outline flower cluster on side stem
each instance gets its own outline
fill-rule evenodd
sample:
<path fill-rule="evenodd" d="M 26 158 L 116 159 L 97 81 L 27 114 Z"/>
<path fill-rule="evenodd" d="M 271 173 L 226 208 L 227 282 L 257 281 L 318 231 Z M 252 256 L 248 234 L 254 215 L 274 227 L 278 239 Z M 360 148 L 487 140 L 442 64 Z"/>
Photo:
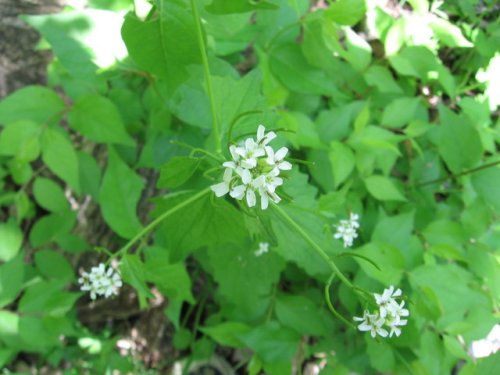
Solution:
<path fill-rule="evenodd" d="M 229 193 L 230 196 L 238 200 L 245 198 L 248 206 L 251 207 L 255 206 L 257 201 L 257 193 L 260 197 L 261 209 L 267 209 L 270 199 L 277 204 L 281 199 L 276 193 L 276 188 L 283 184 L 283 179 L 279 177 L 281 171 L 286 170 L 291 170 L 292 166 L 290 162 L 283 160 L 289 151 L 285 146 L 276 151 L 268 145 L 277 135 L 271 131 L 266 134 L 264 125 L 259 125 L 255 139 L 251 137 L 246 139 L 238 145 L 231 145 L 229 149 L 232 159 L 223 163 L 225 170 L 223 177 L 222 182 L 211 186 L 217 197 L 221 197 Z"/>
<path fill-rule="evenodd" d="M 371 313 L 366 309 L 362 317 L 354 317 L 353 320 L 360 323 L 357 328 L 361 331 L 369 331 L 372 337 L 374 338 L 378 335 L 382 337 L 392 337 L 393 335 L 400 336 L 401 332 L 401 327 L 407 325 L 407 320 L 402 318 L 409 317 L 409 311 L 404 308 L 405 301 L 398 302 L 396 299 L 402 296 L 402 292 L 400 288 L 395 290 L 393 286 L 385 289 L 382 294 L 374 294 L 375 301 L 380 309 Z"/>
<path fill-rule="evenodd" d="M 357 230 L 359 227 L 359 215 L 355 214 L 351 212 L 348 220 L 341 220 L 338 225 L 333 225 L 336 229 L 336 233 L 334 234 L 334 238 L 339 240 L 341 237 L 344 243 L 344 247 L 352 247 L 354 239 L 358 237 Z"/>
<path fill-rule="evenodd" d="M 91 299 L 95 300 L 97 296 L 103 296 L 107 298 L 113 295 L 118 295 L 118 291 L 122 284 L 121 276 L 111 267 L 106 269 L 105 264 L 101 263 L 96 267 L 92 267 L 90 272 L 82 272 L 82 274 L 78 281 L 81 285 L 80 289 L 83 291 L 89 291 Z"/>

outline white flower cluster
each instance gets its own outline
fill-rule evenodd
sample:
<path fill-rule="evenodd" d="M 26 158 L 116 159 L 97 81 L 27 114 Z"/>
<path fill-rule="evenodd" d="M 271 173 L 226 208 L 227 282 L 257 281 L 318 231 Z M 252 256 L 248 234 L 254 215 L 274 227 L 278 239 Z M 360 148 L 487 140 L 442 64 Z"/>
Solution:
<path fill-rule="evenodd" d="M 333 226 L 336 228 L 336 232 L 334 235 L 334 239 L 340 239 L 341 237 L 344 243 L 344 247 L 351 247 L 353 244 L 353 240 L 358 237 L 357 230 L 360 226 L 358 221 L 360 216 L 351 212 L 348 220 L 341 220 L 339 224 Z"/>
<path fill-rule="evenodd" d="M 289 151 L 285 146 L 276 151 L 267 144 L 276 137 L 276 133 L 271 131 L 266 134 L 264 125 L 259 125 L 257 131 L 256 140 L 253 138 L 247 138 L 238 145 L 231 145 L 229 150 L 233 160 L 222 163 L 225 168 L 222 182 L 211 186 L 217 197 L 221 197 L 228 193 L 233 199 L 242 200 L 245 196 L 248 207 L 252 207 L 256 205 L 256 193 L 260 194 L 261 209 L 267 209 L 270 199 L 277 204 L 281 199 L 275 192 L 277 187 L 283 184 L 283 179 L 278 177 L 281 170 L 291 170 L 292 166 L 290 162 L 283 160 Z"/>
<path fill-rule="evenodd" d="M 374 294 L 375 300 L 380 309 L 372 313 L 367 310 L 364 311 L 363 317 L 353 317 L 354 321 L 361 322 L 357 328 L 361 331 L 369 331 L 374 339 L 377 334 L 382 337 L 392 337 L 394 334 L 399 337 L 401 333 L 401 327 L 407 325 L 407 320 L 401 318 L 409 316 L 409 311 L 404 308 L 405 301 L 398 302 L 395 298 L 400 297 L 402 293 L 401 289 L 394 290 L 392 285 L 381 294 Z M 387 331 L 388 328 L 390 332 Z"/>
<path fill-rule="evenodd" d="M 121 276 L 111 267 L 106 270 L 104 263 L 101 263 L 96 267 L 92 267 L 90 273 L 86 272 L 82 272 L 82 274 L 78 281 L 81 286 L 81 291 L 89 291 L 92 300 L 96 300 L 96 296 L 104 296 L 106 299 L 112 295 L 118 295 L 118 291 L 122 284 Z"/>
<path fill-rule="evenodd" d="M 254 252 L 255 256 L 259 257 L 260 256 L 268 252 L 269 250 L 269 243 L 265 242 L 260 242 L 259 244 L 259 248 Z"/>

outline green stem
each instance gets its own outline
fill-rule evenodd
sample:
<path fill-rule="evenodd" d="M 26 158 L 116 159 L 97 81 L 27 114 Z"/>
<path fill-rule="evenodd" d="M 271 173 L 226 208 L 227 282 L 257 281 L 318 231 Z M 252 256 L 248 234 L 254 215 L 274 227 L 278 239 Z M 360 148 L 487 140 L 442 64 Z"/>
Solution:
<path fill-rule="evenodd" d="M 330 287 L 334 277 L 334 275 L 332 275 L 325 286 L 324 292 L 325 298 L 327 305 L 332 313 L 336 317 L 347 325 L 356 330 L 356 326 L 352 323 L 346 319 L 335 310 L 337 309 L 334 308 L 330 298 Z"/>
<path fill-rule="evenodd" d="M 209 192 L 210 192 L 210 187 L 201 191 L 182 202 L 173 207 L 162 214 L 155 219 L 139 232 L 120 249 L 114 254 L 114 258 L 115 257 L 127 252 L 134 244 L 136 242 L 153 229 L 168 217 L 181 209 L 187 206 Z"/>
<path fill-rule="evenodd" d="M 490 163 L 471 169 L 462 172 L 457 174 L 447 176 L 432 180 L 416 184 L 415 187 L 419 187 L 433 184 L 443 182 L 449 179 L 459 177 L 479 171 L 500 164 L 500 160 L 497 160 L 497 161 Z"/>
<path fill-rule="evenodd" d="M 208 98 L 209 98 L 210 105 L 212 118 L 212 125 L 213 133 L 215 140 L 215 145 L 216 153 L 221 154 L 221 145 L 220 130 L 217 113 L 216 109 L 215 98 L 213 91 L 212 81 L 209 66 L 206 47 L 201 25 L 199 13 L 196 2 L 196 0 L 191 0 L 191 4 L 194 18 L 200 52 L 203 66 Z"/>
<path fill-rule="evenodd" d="M 304 231 L 301 226 L 296 223 L 284 210 L 280 208 L 277 204 L 274 203 L 272 204 L 275 209 L 285 221 L 299 233 L 311 246 L 315 250 L 317 254 L 327 262 L 334 273 L 343 283 L 351 289 L 355 289 L 351 282 L 346 278 L 333 261 L 319 245 Z"/>

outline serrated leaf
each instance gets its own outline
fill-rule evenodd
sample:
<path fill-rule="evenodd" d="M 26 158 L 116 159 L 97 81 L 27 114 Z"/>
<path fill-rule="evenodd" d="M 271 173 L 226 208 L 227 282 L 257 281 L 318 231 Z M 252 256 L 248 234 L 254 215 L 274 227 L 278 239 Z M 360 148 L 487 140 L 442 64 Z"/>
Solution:
<path fill-rule="evenodd" d="M 267 297 L 271 291 L 272 286 L 279 280 L 280 274 L 284 267 L 284 263 L 282 259 L 271 251 L 258 257 L 255 254 L 255 249 L 241 244 L 232 243 L 221 246 L 211 246 L 208 251 L 210 265 L 213 271 L 213 275 L 219 286 L 219 293 L 226 297 L 229 303 L 241 311 L 245 311 L 252 316 L 257 315 L 264 310 L 268 303 L 261 303 L 262 297 Z"/>
<path fill-rule="evenodd" d="M 189 77 L 187 66 L 201 62 L 201 56 L 198 44 L 195 25 L 191 7 L 188 2 L 180 0 L 157 1 L 158 9 L 158 17 L 143 22 L 130 12 L 126 17 L 121 32 L 131 58 L 142 68 L 154 74 L 166 79 L 167 83 L 173 89 Z"/>
<path fill-rule="evenodd" d="M 146 297 L 154 298 L 154 295 L 150 292 L 149 288 L 146 283 L 147 279 L 147 270 L 144 263 L 140 259 L 136 254 L 126 254 L 121 258 L 120 269 L 120 274 L 123 280 L 135 288 L 139 296 L 139 300 L 141 308 L 147 307 Z"/>
<path fill-rule="evenodd" d="M 118 234 L 124 238 L 130 239 L 142 229 L 142 225 L 137 216 L 137 207 L 144 185 L 143 179 L 139 176 L 123 162 L 115 151 L 109 147 L 109 157 L 108 164 L 103 179 L 99 195 L 103 216 L 107 224 Z"/>
<path fill-rule="evenodd" d="M 176 262 L 183 259 L 192 251 L 204 246 L 219 245 L 229 242 L 238 242 L 246 236 L 243 214 L 223 199 L 217 199 L 214 203 L 208 194 L 197 200 L 165 219 L 161 225 L 159 231 L 165 238 L 172 251 L 171 261 Z M 179 204 L 190 197 L 191 193 L 183 193 L 156 200 L 157 206 L 152 216 L 156 217 Z"/>
<path fill-rule="evenodd" d="M 133 146 L 135 143 L 128 134 L 123 123 L 120 113 L 112 101 L 104 97 L 97 95 L 88 95 L 78 99 L 68 114 L 69 125 L 92 141 L 104 143 L 114 143 Z"/>
<path fill-rule="evenodd" d="M 191 280 L 189 275 L 186 270 L 184 263 L 169 264 L 153 260 L 145 262 L 146 278 L 149 282 L 154 282 L 160 291 L 168 297 L 173 300 L 185 301 L 194 304 L 195 300 L 191 292 Z"/>
<path fill-rule="evenodd" d="M 47 88 L 39 86 L 27 86 L 17 91 L 0 101 L 0 125 L 7 125 L 20 120 L 29 120 L 39 124 L 45 123 L 55 115 L 64 110 L 65 106 L 63 100 L 53 91 Z"/>

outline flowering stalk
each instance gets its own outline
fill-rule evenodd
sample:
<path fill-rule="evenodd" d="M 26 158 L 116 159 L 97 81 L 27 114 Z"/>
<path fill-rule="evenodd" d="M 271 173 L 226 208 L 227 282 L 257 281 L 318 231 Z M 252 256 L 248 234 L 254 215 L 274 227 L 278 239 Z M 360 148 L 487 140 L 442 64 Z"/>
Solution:
<path fill-rule="evenodd" d="M 198 44 L 203 65 L 207 94 L 210 104 L 212 119 L 212 127 L 215 144 L 216 153 L 221 154 L 221 141 L 219 123 L 216 109 L 215 98 L 213 91 L 211 76 L 207 55 L 207 52 L 198 10 L 197 5 L 195 0 L 191 0 L 191 5 L 197 34 Z"/>

